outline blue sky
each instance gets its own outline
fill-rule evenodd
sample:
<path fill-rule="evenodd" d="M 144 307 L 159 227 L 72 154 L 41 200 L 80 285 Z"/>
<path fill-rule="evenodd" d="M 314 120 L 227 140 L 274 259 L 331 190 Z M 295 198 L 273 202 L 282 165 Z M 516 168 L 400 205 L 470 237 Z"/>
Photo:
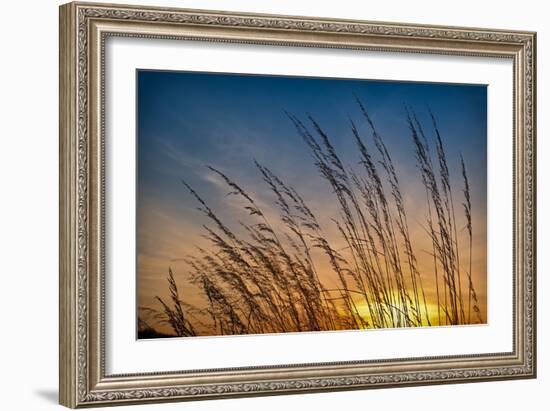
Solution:
<path fill-rule="evenodd" d="M 390 151 L 405 193 L 406 205 L 412 210 L 418 210 L 418 221 L 422 220 L 425 198 L 418 194 L 423 192 L 414 156 L 414 148 L 406 120 L 405 104 L 414 110 L 426 129 L 429 138 L 433 137 L 429 114 L 430 108 L 437 119 L 445 144 L 454 189 L 459 193 L 462 187 L 458 156 L 464 156 L 472 187 L 472 198 L 475 217 L 484 226 L 486 219 L 486 177 L 487 91 L 484 85 L 466 85 L 274 76 L 264 76 L 139 70 L 137 77 L 138 103 L 137 108 L 138 174 L 138 272 L 144 288 L 139 293 L 146 298 L 156 292 L 155 278 L 165 279 L 161 267 L 176 264 L 200 239 L 202 224 L 207 223 L 195 209 L 196 203 L 182 185 L 182 179 L 195 188 L 221 217 L 229 220 L 238 218 L 237 210 L 230 206 L 221 183 L 205 166 L 210 165 L 226 173 L 268 207 L 272 200 L 254 165 L 254 159 L 266 166 L 299 191 L 315 211 L 328 220 L 334 211 L 332 195 L 316 169 L 308 149 L 285 114 L 285 110 L 305 120 L 310 113 L 329 135 L 337 151 L 346 164 L 358 169 L 358 158 L 348 119 L 354 119 L 368 144 L 372 139 L 355 101 L 354 94 L 362 100 Z M 486 235 L 483 228 L 478 239 L 483 244 Z"/>
<path fill-rule="evenodd" d="M 284 112 L 286 110 L 302 118 L 308 113 L 315 117 L 332 138 L 342 157 L 352 164 L 358 161 L 354 155 L 355 145 L 349 127 L 349 116 L 368 134 L 353 96 L 358 95 L 367 107 L 379 131 L 383 135 L 396 163 L 406 176 L 415 173 L 412 141 L 407 128 L 404 105 L 410 106 L 429 129 L 428 107 L 434 112 L 443 134 L 450 159 L 462 152 L 473 180 L 485 180 L 486 160 L 486 88 L 482 86 L 290 77 L 258 76 L 157 71 L 138 71 L 138 165 L 139 194 L 150 193 L 171 199 L 182 188 L 179 179 L 183 178 L 196 188 L 201 187 L 206 165 L 218 167 L 233 177 L 248 178 L 255 173 L 253 163 L 254 159 L 282 174 L 290 182 L 308 181 L 317 174 L 307 149 Z M 479 184 L 479 188 L 484 191 L 484 184 Z"/>

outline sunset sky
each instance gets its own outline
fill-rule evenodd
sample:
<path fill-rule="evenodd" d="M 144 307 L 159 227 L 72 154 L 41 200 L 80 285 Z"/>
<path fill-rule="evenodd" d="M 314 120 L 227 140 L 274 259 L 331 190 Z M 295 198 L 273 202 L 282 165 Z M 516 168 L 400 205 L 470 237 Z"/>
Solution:
<path fill-rule="evenodd" d="M 354 93 L 363 101 L 392 156 L 404 195 L 414 249 L 419 259 L 419 267 L 428 277 L 433 269 L 432 257 L 428 255 L 432 243 L 424 230 L 427 210 L 426 197 L 416 164 L 413 144 L 406 120 L 406 107 L 414 110 L 430 138 L 434 138 L 428 111 L 434 112 L 444 140 L 455 198 L 457 225 L 461 229 L 466 225 L 462 210 L 462 178 L 460 172 L 460 154 L 464 157 L 471 186 L 474 235 L 473 275 L 482 313 L 486 320 L 486 243 L 487 95 L 485 86 L 355 80 L 153 71 L 139 70 L 137 78 L 138 103 L 137 110 L 138 166 L 137 173 L 137 248 L 138 306 L 159 308 L 154 298 L 167 296 L 166 277 L 171 266 L 183 298 L 190 303 L 203 308 L 205 301 L 198 289 L 188 284 L 185 256 L 196 252 L 196 245 L 207 246 L 202 226 L 210 222 L 196 209 L 197 203 L 182 184 L 182 178 L 198 192 L 223 221 L 238 231 L 238 220 L 246 218 L 219 178 L 206 167 L 211 166 L 223 172 L 244 187 L 259 203 L 276 226 L 278 213 L 273 206 L 273 198 L 254 165 L 254 160 L 274 171 L 279 177 L 299 192 L 320 220 L 331 241 L 336 245 L 344 243 L 330 219 L 339 216 L 334 195 L 315 167 L 310 151 L 285 113 L 287 111 L 303 119 L 310 113 L 330 137 L 339 156 L 353 169 L 360 170 L 356 144 L 351 133 L 349 118 L 353 119 L 367 143 L 372 143 L 371 135 L 356 103 Z M 460 230 L 459 241 L 466 241 L 466 230 Z M 322 281 L 330 284 L 335 281 L 326 273 Z M 433 294 L 433 285 L 427 284 L 427 292 Z"/>

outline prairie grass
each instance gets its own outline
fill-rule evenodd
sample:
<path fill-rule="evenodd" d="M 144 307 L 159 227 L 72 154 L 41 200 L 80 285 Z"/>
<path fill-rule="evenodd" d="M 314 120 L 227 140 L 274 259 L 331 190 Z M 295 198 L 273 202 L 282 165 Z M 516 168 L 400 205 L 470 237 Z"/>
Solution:
<path fill-rule="evenodd" d="M 429 136 L 414 112 L 406 108 L 406 119 L 428 212 L 421 224 L 430 244 L 431 270 L 420 270 L 413 236 L 398 174 L 389 149 L 362 101 L 356 97 L 357 110 L 369 133 L 363 135 L 353 119 L 348 121 L 359 162 L 356 169 L 344 164 L 327 133 L 316 119 L 309 115 L 301 118 L 291 113 L 285 113 L 297 134 L 308 147 L 317 170 L 327 186 L 327 201 L 336 201 L 338 215 L 322 222 L 297 190 L 282 180 L 274 171 L 256 161 L 255 167 L 272 199 L 278 214 L 275 222 L 247 190 L 225 173 L 213 167 L 208 167 L 227 187 L 227 193 L 247 216 L 235 230 L 221 219 L 194 188 L 184 181 L 183 186 L 198 204 L 197 210 L 207 219 L 203 234 L 209 245 L 186 257 L 189 281 L 201 290 L 205 307 L 193 307 L 185 303 L 180 295 L 171 268 L 167 277 L 170 299 L 157 298 L 161 310 L 142 309 L 142 314 L 168 325 L 177 336 L 246 334 L 467 324 L 482 322 L 472 271 L 473 234 L 471 192 L 465 162 L 460 156 L 462 213 L 457 213 L 455 196 L 442 135 L 434 115 L 430 113 Z M 325 224 L 333 224 L 346 247 L 337 249 L 323 229 Z M 320 279 L 333 278 L 330 287 Z M 467 241 L 458 241 L 464 232 Z M 320 255 L 329 264 L 320 264 Z"/>

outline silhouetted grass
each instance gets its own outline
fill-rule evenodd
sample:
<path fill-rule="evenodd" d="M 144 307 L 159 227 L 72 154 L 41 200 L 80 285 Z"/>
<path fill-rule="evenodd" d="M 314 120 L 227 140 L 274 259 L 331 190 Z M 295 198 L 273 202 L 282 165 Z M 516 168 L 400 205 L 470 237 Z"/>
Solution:
<path fill-rule="evenodd" d="M 197 202 L 198 209 L 210 223 L 204 226 L 204 235 L 210 245 L 187 257 L 190 281 L 201 289 L 206 308 L 197 310 L 181 301 L 172 271 L 168 275 L 170 302 L 156 297 L 162 308 L 153 317 L 170 325 L 176 335 L 272 333 L 284 332 L 467 324 L 472 322 L 472 310 L 476 315 L 476 322 L 482 322 L 472 274 L 472 212 L 470 187 L 464 160 L 460 158 L 463 187 L 465 228 L 468 234 L 468 250 L 461 250 L 449 167 L 442 136 L 434 115 L 430 113 L 433 138 L 431 143 L 415 113 L 408 110 L 406 116 L 422 186 L 425 190 L 427 213 L 424 227 L 432 248 L 433 272 L 420 272 L 402 189 L 390 152 L 363 103 L 356 97 L 358 108 L 370 134 L 370 139 L 361 134 L 354 121 L 350 119 L 350 129 L 357 147 L 360 168 L 355 170 L 344 164 L 327 134 L 314 117 L 308 115 L 305 121 L 290 113 L 286 113 L 298 134 L 309 148 L 316 168 L 336 200 L 339 213 L 332 221 L 346 245 L 345 249 L 336 249 L 325 234 L 317 217 L 295 188 L 288 185 L 274 171 L 255 161 L 256 168 L 274 199 L 273 205 L 279 212 L 278 221 L 272 222 L 251 194 L 219 169 L 208 167 L 227 185 L 228 193 L 247 215 L 246 221 L 240 221 L 240 230 L 231 230 L 191 185 L 182 183 Z M 313 255 L 320 252 L 327 258 L 331 272 L 320 275 L 320 263 Z M 333 277 L 338 286 L 328 288 L 320 278 Z M 435 287 L 434 301 L 428 301 L 426 283 Z M 462 252 L 468 254 L 468 269 L 460 265 Z M 437 315 L 429 314 L 429 304 L 437 306 Z M 196 332 L 197 326 L 209 332 Z M 463 290 L 463 279 L 468 282 Z"/>

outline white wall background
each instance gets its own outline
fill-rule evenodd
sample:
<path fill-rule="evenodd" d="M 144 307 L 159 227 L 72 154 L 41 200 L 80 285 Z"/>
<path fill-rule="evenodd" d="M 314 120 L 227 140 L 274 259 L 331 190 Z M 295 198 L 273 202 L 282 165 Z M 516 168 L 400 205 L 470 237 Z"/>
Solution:
<path fill-rule="evenodd" d="M 58 113 L 58 0 L 29 0 L 2 3 L 0 83 L 0 329 L 0 408 L 7 410 L 39 410 L 62 409 L 57 404 L 57 386 L 58 220 L 58 141 L 57 137 Z M 550 29 L 545 2 L 535 0 L 486 2 L 467 0 L 452 2 L 413 0 L 362 1 L 342 0 L 327 2 L 300 0 L 225 0 L 171 0 L 127 1 L 140 4 L 326 17 L 532 30 L 538 31 L 538 159 L 538 228 L 539 234 L 538 283 L 539 295 L 543 296 L 550 287 L 548 247 L 550 219 L 550 188 L 545 183 L 550 176 L 550 145 L 545 136 L 549 134 L 550 86 L 546 73 L 550 72 Z M 149 410 L 206 410 L 345 409 L 366 408 L 378 410 L 406 409 L 439 410 L 488 409 L 511 410 L 520 409 L 545 410 L 550 388 L 549 300 L 538 298 L 539 326 L 539 378 L 533 380 L 452 385 L 210 401 L 194 403 L 133 406 L 124 409 Z"/>

